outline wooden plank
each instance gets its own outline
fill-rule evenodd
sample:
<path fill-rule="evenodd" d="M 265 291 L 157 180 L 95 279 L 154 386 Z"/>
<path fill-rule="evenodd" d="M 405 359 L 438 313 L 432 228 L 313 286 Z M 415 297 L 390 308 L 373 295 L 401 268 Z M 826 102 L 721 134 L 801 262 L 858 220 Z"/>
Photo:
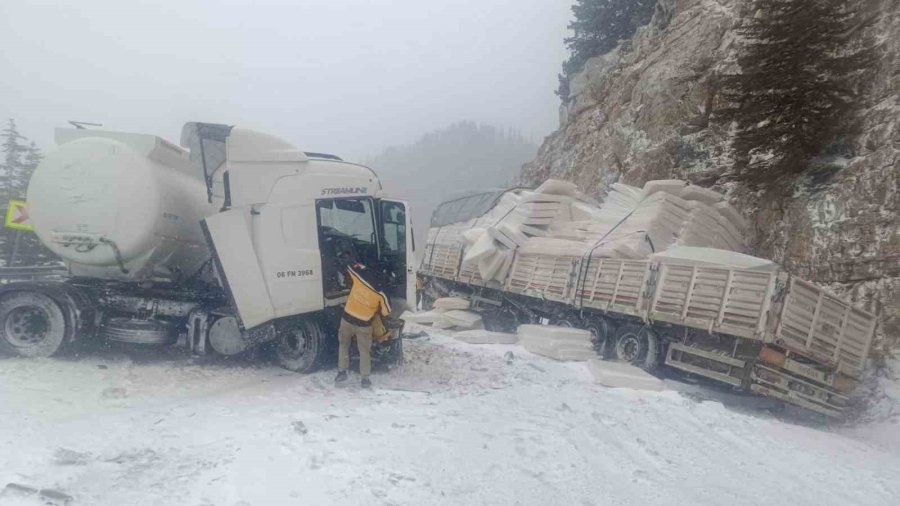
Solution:
<path fill-rule="evenodd" d="M 620 263 L 618 267 L 618 272 L 615 287 L 612 296 L 611 304 L 616 299 L 619 289 L 619 285 L 621 280 L 623 268 L 624 268 L 624 264 Z"/>

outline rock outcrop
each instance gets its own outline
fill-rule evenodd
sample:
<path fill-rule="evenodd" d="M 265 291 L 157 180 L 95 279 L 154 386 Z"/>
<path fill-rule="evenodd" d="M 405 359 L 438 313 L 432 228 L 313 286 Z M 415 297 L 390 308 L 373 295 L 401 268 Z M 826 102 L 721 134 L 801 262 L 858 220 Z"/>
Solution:
<path fill-rule="evenodd" d="M 879 56 L 868 93 L 860 135 L 853 140 L 853 157 L 827 160 L 801 174 L 791 185 L 757 192 L 730 179 L 729 132 L 709 119 L 717 103 L 716 76 L 732 68 L 741 40 L 736 30 L 745 16 L 752 15 L 741 0 L 660 0 L 654 19 L 612 53 L 588 61 L 583 72 L 572 79 L 570 101 L 561 108 L 561 128 L 545 140 L 535 160 L 523 168 L 523 181 L 537 183 L 549 177 L 564 178 L 601 197 L 616 180 L 638 186 L 651 179 L 682 178 L 719 190 L 754 224 L 754 254 L 776 260 L 794 273 L 838 292 L 882 315 L 881 336 L 889 346 L 900 340 L 900 78 L 900 3 L 893 0 L 866 0 L 874 21 L 866 30 L 879 41 Z"/>

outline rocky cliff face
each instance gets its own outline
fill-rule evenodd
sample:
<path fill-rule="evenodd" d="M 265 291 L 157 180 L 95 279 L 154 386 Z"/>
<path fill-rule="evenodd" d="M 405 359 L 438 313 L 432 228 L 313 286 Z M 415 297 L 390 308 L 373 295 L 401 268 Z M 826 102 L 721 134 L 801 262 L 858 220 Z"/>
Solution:
<path fill-rule="evenodd" d="M 756 227 L 751 242 L 756 255 L 775 259 L 795 274 L 824 285 L 878 312 L 882 316 L 881 336 L 889 346 L 900 341 L 900 78 L 900 4 L 894 0 L 868 0 L 868 6 L 875 21 L 868 29 L 880 42 L 878 63 L 865 106 L 862 132 L 853 142 L 854 157 L 829 159 L 802 173 L 790 186 L 757 192 L 730 180 L 729 133 L 709 119 L 718 101 L 714 78 L 734 64 L 734 55 L 741 42 L 735 30 L 748 12 L 742 0 L 661 0 L 652 21 L 612 53 L 592 59 L 571 83 L 571 101 L 561 108 L 560 129 L 545 140 L 535 160 L 523 168 L 523 180 L 533 183 L 555 176 L 573 181 L 599 197 L 616 180 L 638 185 L 651 179 L 682 178 L 723 191 Z"/>

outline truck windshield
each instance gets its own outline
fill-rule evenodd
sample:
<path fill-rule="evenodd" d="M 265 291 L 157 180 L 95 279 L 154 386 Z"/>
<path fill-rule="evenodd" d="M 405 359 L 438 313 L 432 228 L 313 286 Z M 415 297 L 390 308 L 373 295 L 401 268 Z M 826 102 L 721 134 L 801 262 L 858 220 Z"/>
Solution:
<path fill-rule="evenodd" d="M 343 199 L 322 201 L 318 202 L 320 226 L 330 228 L 339 233 L 352 237 L 356 240 L 374 244 L 375 236 L 375 228 L 371 201 L 364 199 Z"/>

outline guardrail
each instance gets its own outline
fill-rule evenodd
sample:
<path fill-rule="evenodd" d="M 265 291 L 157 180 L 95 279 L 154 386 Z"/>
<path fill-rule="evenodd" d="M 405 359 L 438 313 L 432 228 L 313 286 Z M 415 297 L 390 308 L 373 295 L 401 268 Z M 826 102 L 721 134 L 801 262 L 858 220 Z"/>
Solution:
<path fill-rule="evenodd" d="M 48 265 L 44 266 L 3 267 L 0 267 L 0 284 L 6 284 L 19 281 L 50 280 L 55 280 L 65 278 L 68 274 L 67 269 L 61 265 Z"/>

